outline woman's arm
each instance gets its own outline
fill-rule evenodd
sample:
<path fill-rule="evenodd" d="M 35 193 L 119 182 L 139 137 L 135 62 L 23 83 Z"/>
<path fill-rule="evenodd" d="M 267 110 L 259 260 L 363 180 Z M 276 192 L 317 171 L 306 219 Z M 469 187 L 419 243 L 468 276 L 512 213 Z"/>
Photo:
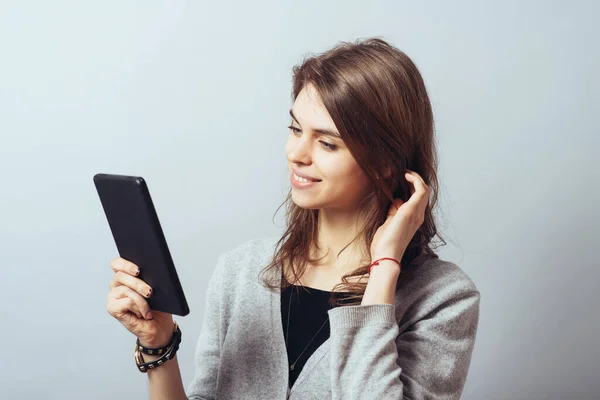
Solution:
<path fill-rule="evenodd" d="M 209 281 L 208 287 L 205 300 L 205 308 L 203 321 L 199 337 L 197 341 L 195 352 L 195 371 L 193 379 L 185 392 L 190 400 L 202 400 L 215 399 L 217 395 L 217 378 L 221 355 L 221 307 L 223 294 L 223 279 L 226 266 L 226 252 L 218 258 L 217 265 Z"/>
<path fill-rule="evenodd" d="M 423 315 L 401 334 L 395 316 L 395 304 L 376 304 L 338 307 L 329 310 L 332 346 L 331 355 L 332 399 L 384 398 L 389 399 L 459 399 L 465 383 L 475 342 L 479 316 L 480 293 L 476 290 L 450 291 L 443 290 L 444 295 L 433 296 L 431 304 Z"/>
<path fill-rule="evenodd" d="M 205 301 L 205 310 L 200 335 L 197 342 L 195 352 L 196 368 L 194 378 L 187 391 L 182 381 L 177 354 L 170 360 L 156 368 L 148 370 L 149 388 L 149 400 L 207 400 L 216 398 L 216 380 L 220 357 L 221 342 L 220 337 L 220 316 L 221 282 L 224 265 L 224 255 L 218 258 L 217 265 L 209 281 Z M 163 343 L 142 344 L 147 347 L 154 348 L 167 346 L 168 340 L 163 340 Z M 160 356 L 144 355 L 144 362 L 156 361 Z M 182 336 L 186 334 L 182 331 Z"/>
<path fill-rule="evenodd" d="M 178 363 L 177 354 L 174 357 L 159 367 L 148 371 L 149 387 L 150 400 L 187 400 Z M 154 361 L 160 357 L 156 356 L 144 355 L 144 360 L 147 362 Z"/>

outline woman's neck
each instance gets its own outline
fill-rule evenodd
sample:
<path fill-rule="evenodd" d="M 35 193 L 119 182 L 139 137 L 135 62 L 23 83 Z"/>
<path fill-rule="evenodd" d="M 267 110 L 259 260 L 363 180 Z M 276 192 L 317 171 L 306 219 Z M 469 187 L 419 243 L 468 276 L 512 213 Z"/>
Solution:
<path fill-rule="evenodd" d="M 310 249 L 311 258 L 324 258 L 317 265 L 335 272 L 345 273 L 357 267 L 360 260 L 369 260 L 370 256 L 364 247 L 364 240 L 361 236 L 363 220 L 356 213 L 352 213 L 339 211 L 335 211 L 328 209 L 321 209 L 318 215 L 318 226 L 316 238 Z M 343 252 L 338 257 L 338 255 L 343 249 Z"/>

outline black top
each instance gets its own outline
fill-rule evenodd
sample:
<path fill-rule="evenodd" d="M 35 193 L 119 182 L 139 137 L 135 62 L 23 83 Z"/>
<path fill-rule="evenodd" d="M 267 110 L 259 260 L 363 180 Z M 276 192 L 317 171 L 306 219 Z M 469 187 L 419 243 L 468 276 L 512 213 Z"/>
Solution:
<path fill-rule="evenodd" d="M 286 344 L 288 358 L 289 387 L 292 387 L 307 360 L 319 346 L 329 338 L 330 328 L 327 311 L 333 308 L 328 302 L 332 292 L 303 286 L 293 285 L 281 291 L 281 308 L 284 336 L 288 340 Z M 288 309 L 290 309 L 289 334 L 287 330 L 288 315 Z M 340 293 L 335 295 L 342 299 L 348 294 Z M 289 368 L 295 361 L 294 370 Z"/>

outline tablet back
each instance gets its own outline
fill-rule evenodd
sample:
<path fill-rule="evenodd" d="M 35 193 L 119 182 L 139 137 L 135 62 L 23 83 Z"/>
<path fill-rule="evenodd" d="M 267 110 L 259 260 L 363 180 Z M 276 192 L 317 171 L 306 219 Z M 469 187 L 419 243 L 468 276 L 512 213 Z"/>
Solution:
<path fill-rule="evenodd" d="M 120 256 L 124 259 L 128 260 L 139 266 L 140 270 L 138 277 L 144 281 L 153 288 L 153 295 L 147 299 L 150 309 L 183 316 L 190 312 L 169 250 L 145 180 L 141 177 L 124 175 L 96 174 L 94 178 L 94 182 Z"/>

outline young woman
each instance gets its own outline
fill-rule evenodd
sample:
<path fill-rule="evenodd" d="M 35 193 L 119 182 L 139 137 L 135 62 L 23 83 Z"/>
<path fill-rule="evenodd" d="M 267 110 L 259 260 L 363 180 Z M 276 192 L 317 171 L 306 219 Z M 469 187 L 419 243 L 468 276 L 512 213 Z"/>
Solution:
<path fill-rule="evenodd" d="M 380 39 L 374 38 L 350 43 L 342 43 L 324 53 L 305 60 L 293 70 L 293 101 L 286 151 L 291 187 L 286 203 L 287 228 L 282 237 L 254 239 L 221 254 L 208 287 L 203 324 L 196 348 L 196 371 L 193 381 L 184 389 L 175 352 L 178 334 L 171 315 L 150 311 L 146 299 L 151 288 L 136 276 L 137 266 L 119 257 L 110 264 L 115 272 L 106 308 L 139 340 L 141 348 L 164 348 L 172 357 L 147 355 L 135 359 L 138 365 L 162 359 L 159 365 L 147 369 L 152 399 L 459 399 L 467 377 L 478 325 L 480 294 L 472 280 L 455 264 L 441 259 L 433 252 L 432 239 L 438 235 L 432 212 L 438 198 L 437 165 L 432 110 L 423 80 L 414 63 L 401 51 Z"/>

